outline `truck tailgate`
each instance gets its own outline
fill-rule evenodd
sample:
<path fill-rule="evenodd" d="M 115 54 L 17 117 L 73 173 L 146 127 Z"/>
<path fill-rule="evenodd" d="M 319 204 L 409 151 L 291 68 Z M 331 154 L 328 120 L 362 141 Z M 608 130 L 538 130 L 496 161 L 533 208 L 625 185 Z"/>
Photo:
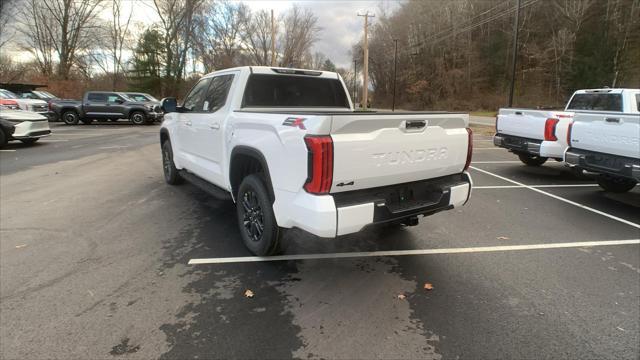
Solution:
<path fill-rule="evenodd" d="M 636 114 L 631 114 L 627 115 L 618 113 L 605 114 L 601 113 L 576 113 L 571 132 L 571 147 L 609 154 L 635 158 L 640 158 L 640 116 Z"/>
<path fill-rule="evenodd" d="M 466 129 L 468 122 L 468 114 L 405 114 L 401 113 L 389 114 L 374 114 L 363 114 L 334 115 L 332 118 L 331 133 L 334 149 L 334 161 L 332 193 L 377 187 L 439 177 L 462 172 L 467 158 L 468 136 Z"/>
<path fill-rule="evenodd" d="M 544 131 L 546 119 L 548 118 L 548 112 L 546 111 L 519 109 L 500 109 L 497 121 L 497 133 L 516 136 L 526 138 L 540 140 L 544 140 Z"/>

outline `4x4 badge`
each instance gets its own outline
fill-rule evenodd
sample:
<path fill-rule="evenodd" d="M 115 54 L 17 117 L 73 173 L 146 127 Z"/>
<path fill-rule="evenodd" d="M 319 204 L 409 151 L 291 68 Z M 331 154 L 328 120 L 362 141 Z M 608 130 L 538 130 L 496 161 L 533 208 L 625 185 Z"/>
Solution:
<path fill-rule="evenodd" d="M 292 117 L 288 117 L 283 123 L 282 125 L 287 126 L 297 127 L 302 130 L 306 130 L 306 127 L 304 126 L 304 122 L 307 118 Z"/>

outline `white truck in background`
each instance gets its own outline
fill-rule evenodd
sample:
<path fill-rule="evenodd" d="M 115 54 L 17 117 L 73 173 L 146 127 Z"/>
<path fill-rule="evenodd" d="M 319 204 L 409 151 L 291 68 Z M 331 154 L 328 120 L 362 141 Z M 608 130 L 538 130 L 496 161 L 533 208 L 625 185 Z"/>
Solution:
<path fill-rule="evenodd" d="M 597 179 L 598 183 L 604 190 L 612 192 L 626 192 L 632 189 L 640 180 L 640 112 L 640 95 L 637 95 L 636 112 L 632 113 L 610 112 L 611 113 L 589 112 L 576 113 L 573 124 L 570 124 L 568 138 L 571 146 L 566 150 L 564 160 L 568 166 L 582 170 L 599 174 Z"/>
<path fill-rule="evenodd" d="M 496 133 L 493 139 L 494 145 L 505 148 L 517 155 L 522 162 L 530 166 L 540 166 L 550 158 L 560 161 L 564 159 L 564 153 L 569 146 L 567 139 L 568 129 L 576 113 L 585 111 L 606 113 L 608 112 L 638 114 L 637 103 L 640 91 L 636 89 L 614 89 L 604 88 L 579 90 L 573 94 L 563 111 L 540 110 L 509 108 L 500 109 L 496 121 Z"/>
<path fill-rule="evenodd" d="M 276 253 L 284 229 L 299 228 L 321 237 L 330 238 L 359 231 L 368 224 L 398 221 L 406 225 L 417 225 L 418 217 L 461 206 L 467 202 L 471 192 L 471 179 L 466 170 L 471 162 L 472 140 L 467 114 L 435 112 L 355 112 L 344 83 L 338 73 L 297 69 L 262 67 L 243 67 L 223 70 L 206 75 L 189 91 L 180 107 L 174 98 L 162 99 L 162 107 L 166 114 L 160 132 L 164 175 L 167 183 L 176 184 L 185 179 L 219 198 L 234 199 L 241 238 L 249 250 L 258 256 Z"/>

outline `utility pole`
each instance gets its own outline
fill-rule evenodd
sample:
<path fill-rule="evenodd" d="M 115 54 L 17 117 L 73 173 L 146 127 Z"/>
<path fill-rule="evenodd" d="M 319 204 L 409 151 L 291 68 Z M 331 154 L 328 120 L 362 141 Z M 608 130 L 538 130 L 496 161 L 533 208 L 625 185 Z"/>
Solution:
<path fill-rule="evenodd" d="M 359 16 L 364 17 L 364 30 L 363 53 L 363 85 L 362 108 L 367 110 L 368 96 L 368 17 L 375 17 L 374 13 L 370 15 L 368 11 L 364 14 L 356 14 Z"/>
<path fill-rule="evenodd" d="M 514 27 L 514 35 L 512 55 L 513 56 L 512 60 L 511 79 L 510 90 L 509 94 L 508 107 L 512 107 L 513 105 L 514 88 L 515 84 L 517 54 L 518 52 L 518 43 L 519 23 L 521 0 L 517 0 L 516 9 L 516 17 Z"/>
<path fill-rule="evenodd" d="M 395 107 L 396 89 L 397 68 L 397 49 L 398 39 L 394 39 L 395 46 L 394 57 L 394 71 L 393 90 L 392 110 L 393 111 L 395 111 Z"/>
<path fill-rule="evenodd" d="M 275 10 L 271 9 L 271 66 L 275 66 L 275 57 L 276 59 L 275 50 L 275 28 L 274 11 Z"/>
<path fill-rule="evenodd" d="M 357 64 L 357 60 L 354 60 L 354 69 L 353 88 L 353 101 L 354 105 L 357 104 Z M 355 106 L 357 109 L 357 105 Z"/>

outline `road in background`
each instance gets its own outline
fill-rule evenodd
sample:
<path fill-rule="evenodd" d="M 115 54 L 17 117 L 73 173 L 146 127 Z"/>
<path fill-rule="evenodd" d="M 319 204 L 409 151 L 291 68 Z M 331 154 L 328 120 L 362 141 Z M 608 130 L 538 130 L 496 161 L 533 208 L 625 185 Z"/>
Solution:
<path fill-rule="evenodd" d="M 287 233 L 283 254 L 323 254 L 328 258 L 297 261 L 188 265 L 191 259 L 241 257 L 249 256 L 239 237 L 233 204 L 217 201 L 189 184 L 174 187 L 164 184 L 156 126 L 135 127 L 124 124 L 65 127 L 54 125 L 54 135 L 30 148 L 14 143 L 0 153 L 0 301 L 1 358 L 335 358 L 583 358 L 638 359 L 640 338 L 640 244 L 551 249 L 558 243 L 639 239 L 640 217 L 640 188 L 623 195 L 603 193 L 590 178 L 577 178 L 560 163 L 550 162 L 539 168 L 526 167 L 505 150 L 494 148 L 488 136 L 476 136 L 472 174 L 476 185 L 469 206 L 423 218 L 419 226 L 403 228 L 379 226 L 336 239 L 321 239 L 297 230 Z M 454 253 L 338 259 L 331 254 L 398 250 L 475 248 L 530 245 L 548 247 L 535 250 Z M 545 192 L 604 213 L 600 214 L 515 184 L 538 185 Z M 243 295 L 248 288 L 256 295 L 251 299 Z"/>

